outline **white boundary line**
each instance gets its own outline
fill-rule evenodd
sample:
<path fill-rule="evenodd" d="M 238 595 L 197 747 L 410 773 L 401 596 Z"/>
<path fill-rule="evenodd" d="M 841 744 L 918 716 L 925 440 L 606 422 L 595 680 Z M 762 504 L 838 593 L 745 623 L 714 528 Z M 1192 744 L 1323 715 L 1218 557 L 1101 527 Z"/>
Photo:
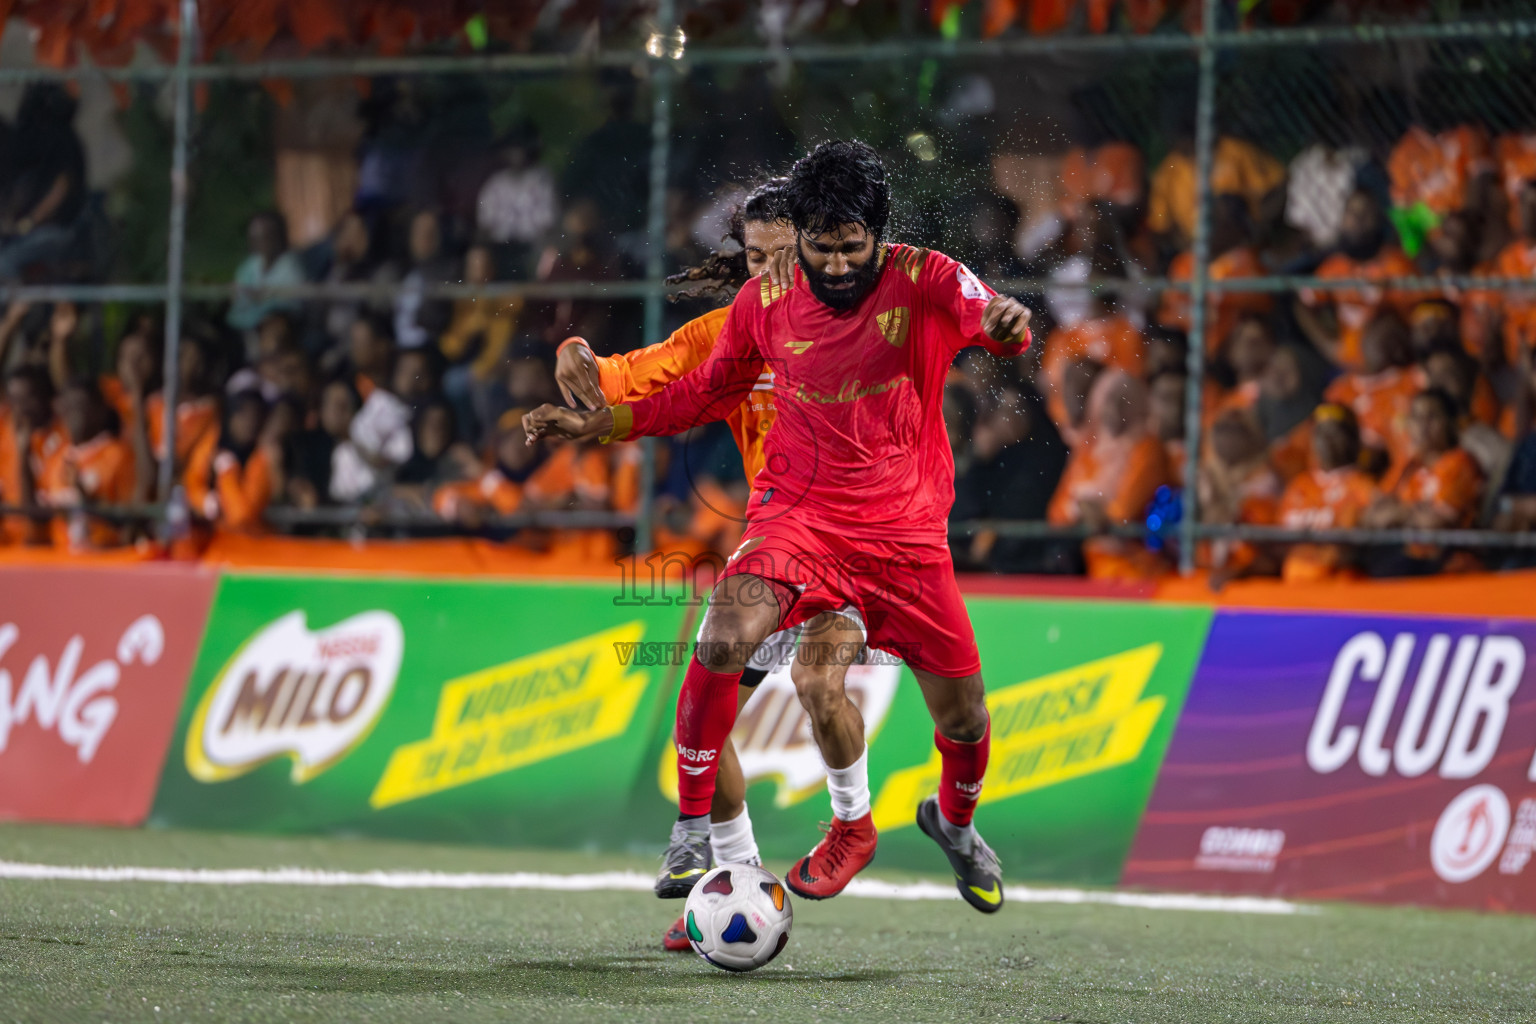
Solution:
<path fill-rule="evenodd" d="M 195 869 L 140 867 L 83 867 L 0 861 L 0 879 L 44 881 L 135 882 L 229 886 L 260 884 L 327 887 L 359 886 L 394 889 L 584 891 L 652 891 L 653 878 L 636 872 L 620 871 L 568 875 L 541 873 L 451 873 L 420 871 L 392 871 L 342 872 L 293 867 L 266 869 Z M 1006 890 L 1008 900 L 1021 903 L 1095 904 L 1148 909 L 1289 915 L 1313 910 L 1284 900 L 1257 897 L 1135 893 L 1064 888 L 1033 888 L 1010 883 Z M 845 891 L 851 897 L 909 901 L 958 900 L 954 887 L 931 882 L 895 883 L 856 878 Z"/>

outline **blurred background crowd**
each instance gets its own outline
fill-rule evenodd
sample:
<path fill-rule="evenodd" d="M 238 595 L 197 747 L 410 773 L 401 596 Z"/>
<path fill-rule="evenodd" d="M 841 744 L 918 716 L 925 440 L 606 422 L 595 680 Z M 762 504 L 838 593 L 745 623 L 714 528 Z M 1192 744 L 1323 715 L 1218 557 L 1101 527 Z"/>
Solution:
<path fill-rule="evenodd" d="M 1307 529 L 1422 527 L 1527 530 L 1536 519 L 1536 295 L 1466 278 L 1531 278 L 1536 268 L 1536 97 L 1526 51 L 1440 43 L 1412 50 L 1294 54 L 1228 66 L 1218 102 L 1211 193 L 1204 377 L 1189 388 L 1190 281 L 1198 206 L 1190 58 L 1059 59 L 917 68 L 691 69 L 679 83 L 668 171 L 665 270 L 681 271 L 721 246 L 730 212 L 752 182 L 781 171 L 818 138 L 862 136 L 887 154 L 898 196 L 893 239 L 942 249 L 1035 308 L 1035 342 L 1025 357 L 1003 362 L 972 349 L 957 358 L 943 404 L 957 471 L 954 522 L 953 552 L 961 569 L 1150 579 L 1173 568 L 1164 530 L 1183 510 L 1190 422 L 1198 422 L 1198 520 Z M 629 513 L 652 501 L 658 548 L 729 552 L 739 538 L 746 485 L 729 432 L 719 424 L 659 442 L 652 491 L 644 494 L 638 446 L 524 445 L 520 411 L 560 397 L 552 376 L 556 345 L 579 334 L 602 354 L 644 343 L 637 282 L 645 279 L 651 90 L 628 69 L 552 79 L 389 77 L 220 85 L 199 92 L 188 247 L 190 296 L 174 366 L 164 362 L 164 311 L 155 304 L 9 301 L 0 314 L 0 504 L 6 507 L 0 543 L 86 549 L 151 542 L 153 530 L 109 510 L 173 499 L 190 520 L 172 542 L 192 550 L 218 532 L 399 537 L 469 533 L 549 552 L 621 553 L 632 530 L 527 527 L 505 517 L 537 509 Z M 0 96 L 0 284 L 151 281 L 164 272 L 165 93 L 33 83 Z M 1516 565 L 1519 553 L 1434 545 L 1202 542 L 1197 559 L 1215 578 L 1422 574 Z M 175 379 L 174 493 L 160 489 L 165 387 Z M 994 521 L 1040 521 L 1097 536 L 1015 536 Z M 668 330 L 711 308 L 696 297 L 668 305 Z M 1243 278 L 1315 277 L 1310 287 L 1240 287 Z M 302 285 L 339 286 L 328 298 L 293 293 Z"/>

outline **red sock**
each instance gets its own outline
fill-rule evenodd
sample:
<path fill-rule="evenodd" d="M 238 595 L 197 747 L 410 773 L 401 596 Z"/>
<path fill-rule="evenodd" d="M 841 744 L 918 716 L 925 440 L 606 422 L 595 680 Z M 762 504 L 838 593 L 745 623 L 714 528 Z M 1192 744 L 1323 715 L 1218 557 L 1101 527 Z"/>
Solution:
<path fill-rule="evenodd" d="M 721 748 L 728 737 L 737 713 L 737 689 L 742 673 L 728 674 L 712 672 L 693 657 L 688 666 L 678 699 L 674 735 L 678 758 L 678 785 L 681 813 L 691 818 L 710 814 Z"/>
<path fill-rule="evenodd" d="M 983 735 L 977 742 L 969 743 L 949 739 L 935 731 L 935 743 L 941 755 L 941 779 L 938 797 L 941 813 L 946 820 L 957 827 L 971 824 L 977 800 L 980 795 L 990 750 L 990 720 Z"/>

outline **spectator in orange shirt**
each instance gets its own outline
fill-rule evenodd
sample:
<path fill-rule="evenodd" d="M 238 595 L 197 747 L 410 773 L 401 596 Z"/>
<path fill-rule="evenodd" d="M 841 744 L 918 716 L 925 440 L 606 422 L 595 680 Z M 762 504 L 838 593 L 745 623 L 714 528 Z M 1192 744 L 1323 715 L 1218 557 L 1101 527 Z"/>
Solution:
<path fill-rule="evenodd" d="M 1424 390 L 1411 401 L 1409 424 L 1413 455 L 1389 483 L 1389 494 L 1376 502 L 1365 514 L 1363 524 L 1375 528 L 1451 529 L 1469 527 L 1476 521 L 1484 478 L 1474 458 L 1458 445 L 1456 401 L 1440 388 Z M 1384 551 L 1373 562 L 1372 575 L 1415 575 L 1438 572 L 1448 563 L 1445 549 L 1422 545 L 1411 545 L 1404 549 Z"/>
<path fill-rule="evenodd" d="M 1277 348 L 1272 330 L 1267 319 L 1261 316 L 1250 314 L 1244 316 L 1235 326 L 1226 360 L 1235 378 L 1235 385 L 1214 408 L 1205 410 L 1208 422 L 1213 422 L 1215 417 L 1229 410 L 1252 411 L 1261 396 L 1261 382 Z"/>
<path fill-rule="evenodd" d="M 1369 286 L 1362 289 L 1322 290 L 1302 289 L 1294 308 L 1299 327 L 1316 348 L 1335 364 L 1347 370 L 1358 370 L 1362 363 L 1361 343 L 1366 325 L 1376 313 L 1389 306 L 1405 316 L 1420 295 L 1402 290 Z M 1341 250 L 1324 261 L 1315 274 L 1318 278 L 1378 280 L 1416 275 L 1416 268 L 1394 241 L 1390 241 L 1387 221 L 1374 197 L 1365 190 L 1356 190 L 1346 203 L 1340 235 Z"/>
<path fill-rule="evenodd" d="M 135 482 L 131 450 L 108 431 L 109 411 L 94 380 L 77 379 L 69 383 L 58 398 L 59 411 L 70 443 L 58 447 L 45 462 L 37 481 L 38 503 L 70 512 L 52 519 L 50 532 L 55 546 L 75 550 L 110 547 L 122 543 L 123 532 L 115 524 L 89 514 L 96 507 L 126 503 L 131 499 Z"/>
<path fill-rule="evenodd" d="M 1092 297 L 1094 315 L 1073 327 L 1055 329 L 1047 338 L 1041 364 L 1053 420 L 1060 424 L 1068 421 L 1064 400 L 1065 371 L 1070 364 L 1078 360 L 1086 359 L 1139 377 L 1143 371 L 1146 344 L 1143 334 L 1131 319 L 1117 310 L 1113 296 L 1101 292 Z"/>
<path fill-rule="evenodd" d="M 1212 214 L 1210 280 L 1218 281 L 1263 276 L 1264 270 L 1257 252 L 1251 245 L 1246 206 L 1242 196 L 1228 194 L 1215 197 Z M 1239 317 L 1248 314 L 1267 314 L 1273 306 L 1272 296 L 1261 292 L 1219 292 L 1208 295 L 1206 327 L 1207 331 L 1206 350 L 1210 358 L 1219 358 Z M 1156 320 L 1163 327 L 1188 332 L 1192 327 L 1190 294 L 1186 291 L 1171 289 L 1164 292 Z M 1193 279 L 1194 259 L 1192 251 L 1186 250 L 1174 257 L 1167 274 L 1173 281 L 1189 281 Z"/>
<path fill-rule="evenodd" d="M 1302 353 L 1292 346 L 1280 346 L 1273 354 L 1261 379 L 1260 396 L 1252 410 L 1267 441 L 1270 463 L 1283 480 L 1288 480 L 1307 470 L 1312 464 L 1312 414 L 1321 397 L 1323 389 L 1314 368 L 1304 364 Z"/>
<path fill-rule="evenodd" d="M 1214 146 L 1210 187 L 1212 194 L 1236 193 L 1248 203 L 1250 216 L 1262 224 L 1268 224 L 1282 207 L 1284 198 L 1285 168 L 1272 156 L 1250 143 L 1230 137 L 1220 137 Z M 1173 250 L 1183 250 L 1192 243 L 1196 216 L 1196 172 L 1193 134 L 1189 133 L 1176 140 L 1174 147 L 1152 176 L 1149 195 L 1147 226 L 1154 233 L 1165 238 Z"/>
<path fill-rule="evenodd" d="M 1536 276 L 1536 178 L 1525 183 L 1519 191 L 1517 207 L 1519 235 L 1500 251 L 1489 273 L 1495 276 L 1527 279 Z M 1520 365 L 1520 350 L 1536 345 L 1536 299 L 1528 292 L 1502 291 L 1502 297 L 1504 358 L 1510 366 Z"/>
<path fill-rule="evenodd" d="M 1267 462 L 1263 436 L 1248 412 L 1232 409 L 1220 415 L 1210 429 L 1211 458 L 1202 461 L 1198 485 L 1200 522 L 1210 525 L 1272 525 L 1276 520 L 1276 508 L 1283 484 Z M 1201 545 L 1200 562 L 1214 570 L 1210 581 L 1218 589 L 1228 580 L 1272 565 L 1274 559 L 1263 546 L 1223 538 Z"/>
<path fill-rule="evenodd" d="M 1475 357 L 1486 360 L 1492 356 L 1490 341 L 1496 334 L 1501 303 L 1499 292 L 1485 289 L 1466 289 L 1447 283 L 1439 296 L 1425 299 L 1414 306 L 1409 318 L 1415 334 L 1415 349 L 1420 352 L 1419 335 L 1445 331 L 1440 321 L 1448 316 L 1460 343 Z M 1488 276 L 1494 273 L 1492 267 L 1478 267 L 1478 236 L 1476 224 L 1469 214 L 1459 211 L 1446 216 L 1430 237 L 1429 246 L 1424 252 L 1434 273 L 1439 276 Z"/>
<path fill-rule="evenodd" d="M 257 532 L 262 525 L 262 516 L 276 489 L 281 462 L 280 445 L 264 433 L 269 410 L 259 391 L 248 390 L 231 397 L 220 433 L 206 435 L 192 455 L 185 478 L 187 500 L 194 513 L 223 529 L 240 532 Z"/>
<path fill-rule="evenodd" d="M 0 405 L 0 505 L 31 506 L 36 504 L 37 479 L 43 465 L 55 450 L 67 444 L 67 437 L 52 413 L 52 389 L 50 376 L 40 366 L 23 366 L 10 374 L 6 381 L 5 403 Z M 40 523 L 23 514 L 0 518 L 0 544 L 25 544 L 41 542 L 44 533 Z"/>
<path fill-rule="evenodd" d="M 1361 447 L 1358 423 L 1349 407 L 1327 402 L 1318 408 L 1312 420 L 1313 467 L 1290 480 L 1281 499 L 1278 515 L 1280 525 L 1295 530 L 1353 529 L 1380 495 L 1374 482 L 1358 467 Z M 1340 544 L 1297 543 L 1288 548 L 1280 572 L 1286 582 L 1308 582 L 1331 578 L 1347 570 L 1357 562 L 1358 549 Z"/>
<path fill-rule="evenodd" d="M 1476 176 L 1492 169 L 1490 143 L 1486 131 L 1472 124 L 1449 126 L 1436 133 L 1418 125 L 1411 126 L 1392 151 L 1388 162 L 1393 204 L 1404 209 L 1422 202 L 1437 215 L 1443 216 L 1466 205 L 1468 188 Z"/>
<path fill-rule="evenodd" d="M 1431 350 L 1422 363 L 1428 387 L 1442 389 L 1456 401 L 1460 445 L 1476 458 L 1485 477 L 1491 477 L 1503 465 L 1510 451 L 1510 443 L 1498 432 L 1499 408 L 1491 386 L 1474 359 L 1458 345 L 1451 344 Z"/>
<path fill-rule="evenodd" d="M 1146 385 L 1120 370 L 1106 370 L 1097 378 L 1090 395 L 1084 443 L 1072 450 L 1048 510 L 1048 520 L 1055 525 L 1085 524 L 1093 528 L 1140 522 L 1157 488 L 1171 481 L 1162 442 L 1150 432 Z M 1144 578 L 1157 574 L 1163 566 L 1141 543 L 1112 537 L 1092 537 L 1083 545 L 1088 574 L 1095 578 Z"/>
<path fill-rule="evenodd" d="M 1346 374 L 1336 379 L 1325 392 L 1326 400 L 1351 407 L 1359 422 L 1363 444 L 1374 452 L 1373 464 L 1397 470 L 1405 464 L 1411 454 L 1408 423 L 1410 403 L 1426 384 L 1423 370 L 1412 364 L 1408 328 L 1395 313 L 1384 311 L 1373 318 L 1365 330 L 1361 345 L 1362 361 L 1360 371 Z"/>

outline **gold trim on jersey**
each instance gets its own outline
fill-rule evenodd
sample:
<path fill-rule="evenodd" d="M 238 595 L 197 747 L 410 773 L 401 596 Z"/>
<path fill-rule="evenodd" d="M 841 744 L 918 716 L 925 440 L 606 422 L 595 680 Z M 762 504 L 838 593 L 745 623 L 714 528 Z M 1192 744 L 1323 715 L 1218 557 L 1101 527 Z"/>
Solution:
<path fill-rule="evenodd" d="M 928 258 L 929 250 L 922 248 L 904 247 L 899 250 L 893 251 L 892 257 L 894 265 L 915 284 Z"/>
<path fill-rule="evenodd" d="M 794 280 L 793 275 L 789 284 L 783 287 L 774 286 L 768 273 L 763 273 L 760 277 L 761 300 L 764 308 L 768 307 L 772 302 L 776 301 L 794 287 Z"/>

